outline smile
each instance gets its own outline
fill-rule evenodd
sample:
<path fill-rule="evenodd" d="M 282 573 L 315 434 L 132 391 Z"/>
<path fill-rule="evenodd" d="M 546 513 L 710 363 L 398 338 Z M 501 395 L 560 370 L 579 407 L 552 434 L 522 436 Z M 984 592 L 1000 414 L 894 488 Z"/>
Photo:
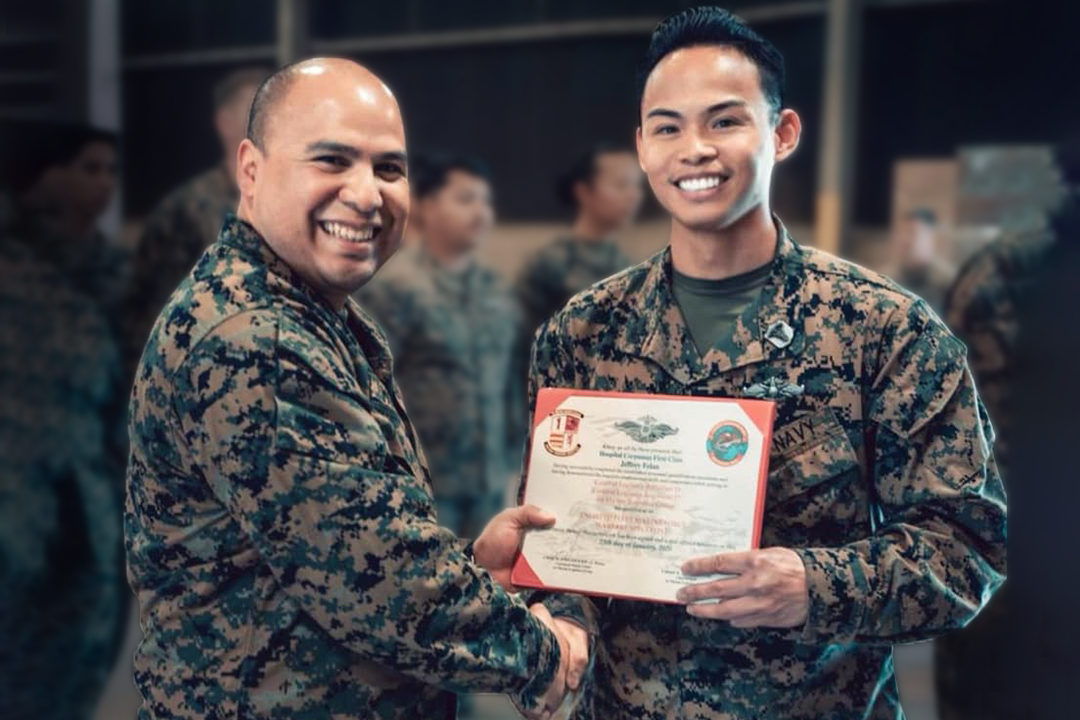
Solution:
<path fill-rule="evenodd" d="M 687 192 L 705 192 L 719 187 L 726 179 L 719 175 L 709 175 L 703 176 L 684 178 L 675 182 L 680 189 Z"/>
<path fill-rule="evenodd" d="M 358 227 L 332 221 L 319 221 L 318 224 L 321 229 L 328 234 L 345 241 L 350 242 L 359 243 L 371 241 L 381 228 L 373 225 Z"/>

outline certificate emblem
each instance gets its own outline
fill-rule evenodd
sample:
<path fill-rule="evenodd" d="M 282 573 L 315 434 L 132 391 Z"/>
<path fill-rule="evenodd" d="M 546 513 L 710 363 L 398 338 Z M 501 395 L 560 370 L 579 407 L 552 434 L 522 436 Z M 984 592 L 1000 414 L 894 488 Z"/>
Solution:
<path fill-rule="evenodd" d="M 549 415 L 549 433 L 548 438 L 544 443 L 544 447 L 550 454 L 562 457 L 574 455 L 579 450 L 581 446 L 577 439 L 581 421 L 585 415 L 577 411 L 560 409 Z"/>
<path fill-rule="evenodd" d="M 735 465 L 746 456 L 749 446 L 749 437 L 745 428 L 739 423 L 732 421 L 724 421 L 714 426 L 710 431 L 706 440 L 706 448 L 709 458 L 716 464 L 724 467 Z"/>

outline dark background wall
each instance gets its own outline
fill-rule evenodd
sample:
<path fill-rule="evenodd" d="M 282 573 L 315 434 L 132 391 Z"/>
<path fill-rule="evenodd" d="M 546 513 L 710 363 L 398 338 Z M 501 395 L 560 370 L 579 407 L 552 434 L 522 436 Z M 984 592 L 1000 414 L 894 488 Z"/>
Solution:
<path fill-rule="evenodd" d="M 886 224 L 890 205 L 892 164 L 897 158 L 949 156 L 962 144 L 1052 142 L 1080 117 L 1080 99 L 1059 76 L 1064 50 L 1072 43 L 1078 3 L 965 2 L 868 7 L 864 22 L 857 117 L 855 216 L 859 224 Z M 356 57 L 385 78 L 401 100 L 411 148 L 448 148 L 474 153 L 489 161 L 496 178 L 501 218 L 511 220 L 548 220 L 563 216 L 552 192 L 553 179 L 577 150 L 600 139 L 632 142 L 636 119 L 633 72 L 648 35 L 643 32 L 619 36 L 572 38 L 435 49 L 376 51 Z M 125 159 L 126 189 L 126 214 L 140 217 L 171 187 L 218 160 L 211 122 L 210 87 L 231 68 L 260 61 L 273 64 L 276 21 L 272 3 L 255 0 L 191 0 L 187 2 L 123 2 Z M 310 34 L 317 39 L 369 38 L 608 18 L 658 18 L 693 3 L 658 0 L 479 0 L 450 3 L 438 0 L 409 0 L 375 5 L 340 0 L 311 1 Z M 799 153 L 778 173 L 774 199 L 779 212 L 794 222 L 812 222 L 823 88 L 824 16 L 819 14 L 754 24 L 784 52 L 789 72 L 789 104 L 803 115 L 805 134 Z M 218 48 L 247 48 L 249 59 L 166 68 L 132 66 L 141 56 Z M 730 4 L 735 9 L 778 4 L 776 0 Z"/>

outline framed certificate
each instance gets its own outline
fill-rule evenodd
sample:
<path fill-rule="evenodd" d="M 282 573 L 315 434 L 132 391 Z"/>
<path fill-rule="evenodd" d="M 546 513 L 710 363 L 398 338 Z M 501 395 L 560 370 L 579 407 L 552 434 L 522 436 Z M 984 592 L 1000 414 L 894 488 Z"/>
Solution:
<path fill-rule="evenodd" d="M 528 533 L 511 575 L 515 585 L 613 597 L 674 603 L 677 589 L 703 578 L 684 576 L 679 569 L 684 560 L 709 554 L 752 549 L 759 545 L 775 403 L 771 401 L 658 395 L 548 388 L 539 390 L 523 499 L 557 516 L 555 527 Z"/>

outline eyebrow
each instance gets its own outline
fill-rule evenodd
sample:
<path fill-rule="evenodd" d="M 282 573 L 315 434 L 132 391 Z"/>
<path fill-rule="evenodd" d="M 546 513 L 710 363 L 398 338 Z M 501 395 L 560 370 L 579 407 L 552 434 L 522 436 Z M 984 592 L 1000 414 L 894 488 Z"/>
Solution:
<path fill-rule="evenodd" d="M 704 114 L 709 115 L 736 107 L 743 107 L 748 104 L 742 100 L 730 100 L 714 104 L 707 108 Z M 646 119 L 654 117 L 669 117 L 675 119 L 682 119 L 683 115 L 677 111 L 665 108 L 657 108 L 652 110 L 646 115 Z"/>
<path fill-rule="evenodd" d="M 326 140 L 320 140 L 308 144 L 305 148 L 306 153 L 325 152 L 339 154 L 355 160 L 362 156 L 362 152 L 354 146 L 339 142 Z M 377 159 L 383 162 L 397 162 L 407 165 L 407 154 L 403 151 L 391 151 L 378 154 Z"/>
<path fill-rule="evenodd" d="M 392 151 L 390 152 L 382 153 L 377 156 L 380 161 L 387 162 L 397 162 L 407 166 L 408 162 L 407 154 L 402 151 Z"/>
<path fill-rule="evenodd" d="M 308 153 L 317 152 L 328 152 L 343 155 L 353 159 L 359 158 L 361 154 L 360 150 L 348 144 L 333 141 L 321 140 L 308 144 L 304 151 Z"/>

